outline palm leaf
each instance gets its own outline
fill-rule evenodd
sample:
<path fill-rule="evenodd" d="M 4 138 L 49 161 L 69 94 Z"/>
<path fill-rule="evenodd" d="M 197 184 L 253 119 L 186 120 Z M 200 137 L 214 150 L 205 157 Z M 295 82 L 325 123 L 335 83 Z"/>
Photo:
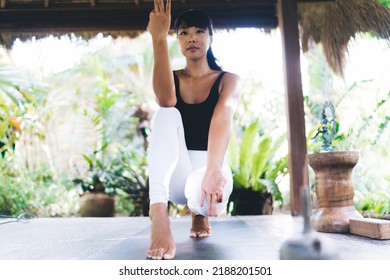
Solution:
<path fill-rule="evenodd" d="M 240 167 L 238 171 L 239 177 L 248 182 L 250 178 L 252 167 L 253 162 L 252 159 L 254 147 L 256 144 L 258 135 L 258 131 L 259 121 L 257 120 L 250 124 L 245 130 L 241 140 L 240 149 L 240 154 L 239 161 Z"/>
<path fill-rule="evenodd" d="M 233 172 L 238 169 L 239 159 L 239 149 L 237 141 L 237 137 L 233 130 L 233 133 L 231 133 L 231 136 L 229 141 L 228 150 L 229 159 L 231 167 L 231 168 L 233 171 Z"/>
<path fill-rule="evenodd" d="M 266 188 L 272 195 L 276 201 L 279 201 L 283 206 L 283 197 L 281 192 L 277 184 L 274 179 L 259 179 L 258 182 L 262 185 L 263 185 L 265 190 Z"/>
<path fill-rule="evenodd" d="M 280 148 L 283 143 L 285 142 L 286 138 L 286 134 L 284 134 L 280 136 L 275 142 L 272 147 L 270 151 L 270 161 L 272 160 L 276 153 Z"/>
<path fill-rule="evenodd" d="M 235 173 L 233 177 L 233 185 L 238 188 L 249 188 L 249 181 L 245 178 L 243 177 L 242 173 Z"/>
<path fill-rule="evenodd" d="M 252 172 L 250 182 L 253 187 L 256 188 L 258 184 L 258 180 L 264 172 L 270 156 L 271 151 L 270 149 L 272 141 L 272 137 L 266 137 L 259 143 L 258 148 L 258 150 L 254 156 L 253 155 L 253 159 Z"/>
<path fill-rule="evenodd" d="M 272 168 L 268 168 L 265 174 L 265 179 L 268 179 L 275 178 L 280 174 L 286 174 L 287 172 L 287 170 L 285 170 L 287 165 L 288 159 L 287 155 L 281 158 L 274 163 L 274 167 Z"/>

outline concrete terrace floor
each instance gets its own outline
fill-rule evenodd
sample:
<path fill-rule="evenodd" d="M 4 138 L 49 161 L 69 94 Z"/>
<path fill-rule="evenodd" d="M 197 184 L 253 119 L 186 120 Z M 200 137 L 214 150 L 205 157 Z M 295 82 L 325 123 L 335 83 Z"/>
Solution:
<path fill-rule="evenodd" d="M 12 219 L 0 219 L 0 260 L 145 260 L 145 253 L 148 248 L 149 242 L 150 221 L 148 217 L 116 217 L 114 218 L 38 218 L 22 221 L 16 221 Z M 192 239 L 188 237 L 191 222 L 190 217 L 171 218 L 171 224 L 177 247 L 176 260 L 278 260 L 281 246 L 287 240 L 301 233 L 304 220 L 300 217 L 293 217 L 289 215 L 273 215 L 269 216 L 243 216 L 211 218 L 213 233 L 211 237 L 204 239 Z M 349 234 L 341 234 L 319 233 L 321 237 L 327 238 L 334 244 L 342 259 L 355 260 L 390 260 L 390 240 L 376 240 Z"/>

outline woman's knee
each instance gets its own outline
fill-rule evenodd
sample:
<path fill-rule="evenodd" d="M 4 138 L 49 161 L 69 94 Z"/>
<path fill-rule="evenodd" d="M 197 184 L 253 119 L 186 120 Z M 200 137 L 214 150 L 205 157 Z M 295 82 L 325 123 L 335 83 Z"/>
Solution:
<path fill-rule="evenodd" d="M 156 112 L 153 118 L 154 121 L 158 120 L 169 121 L 170 121 L 171 124 L 173 120 L 180 120 L 181 118 L 181 117 L 180 113 L 177 108 L 173 107 L 160 107 Z"/>

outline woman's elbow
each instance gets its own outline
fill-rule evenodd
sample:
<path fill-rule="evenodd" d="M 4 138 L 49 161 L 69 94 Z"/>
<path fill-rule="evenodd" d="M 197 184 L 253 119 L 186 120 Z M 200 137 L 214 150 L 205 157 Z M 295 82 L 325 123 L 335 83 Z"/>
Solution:
<path fill-rule="evenodd" d="M 176 104 L 176 98 L 165 98 L 163 99 L 158 99 L 158 105 L 161 107 L 174 107 Z"/>

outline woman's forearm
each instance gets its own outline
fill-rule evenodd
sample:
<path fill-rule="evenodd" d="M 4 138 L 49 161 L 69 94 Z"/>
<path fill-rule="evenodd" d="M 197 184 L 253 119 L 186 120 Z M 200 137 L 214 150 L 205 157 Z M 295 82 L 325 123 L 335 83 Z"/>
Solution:
<path fill-rule="evenodd" d="M 239 76 L 229 73 L 225 75 L 226 79 L 219 97 L 219 100 L 215 108 L 209 130 L 208 151 L 208 156 L 207 169 L 222 169 L 223 164 L 226 152 L 229 144 L 234 113 L 236 108 L 239 95 L 240 87 Z"/>
<path fill-rule="evenodd" d="M 158 102 L 160 106 L 165 107 L 170 107 L 176 104 L 175 88 L 170 59 L 167 38 L 159 38 L 153 38 L 154 61 L 153 74 L 153 88 Z"/>
<path fill-rule="evenodd" d="M 229 109 L 225 108 L 226 112 L 222 112 L 216 117 L 214 117 L 211 123 L 208 144 L 208 149 L 207 170 L 214 170 L 216 169 L 221 170 L 223 165 L 226 152 L 229 143 L 232 123 L 231 118 L 231 112 L 229 112 Z"/>

